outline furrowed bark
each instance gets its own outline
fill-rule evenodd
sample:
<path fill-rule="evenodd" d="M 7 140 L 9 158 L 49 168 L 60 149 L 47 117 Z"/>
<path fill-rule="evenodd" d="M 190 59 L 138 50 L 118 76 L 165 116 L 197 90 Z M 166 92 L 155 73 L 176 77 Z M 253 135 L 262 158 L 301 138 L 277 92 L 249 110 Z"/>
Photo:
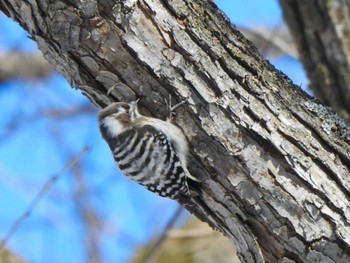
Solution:
<path fill-rule="evenodd" d="M 114 101 L 128 101 L 139 98 L 143 111 L 153 116 L 163 118 L 167 115 L 164 100 L 170 94 L 178 101 L 188 99 L 178 112 L 174 122 L 183 129 L 190 143 L 191 153 L 188 170 L 202 182 L 195 185 L 197 194 L 195 203 L 188 208 L 199 217 L 221 231 L 233 241 L 242 262 L 350 262 L 350 204 L 349 200 L 350 134 L 344 123 L 333 111 L 307 95 L 259 55 L 256 49 L 233 27 L 225 16 L 211 2 L 167 0 L 92 1 L 0 0 L 0 10 L 20 23 L 31 35 L 49 62 L 96 105 L 103 107 Z M 106 91 L 114 85 L 115 89 L 109 96 Z"/>

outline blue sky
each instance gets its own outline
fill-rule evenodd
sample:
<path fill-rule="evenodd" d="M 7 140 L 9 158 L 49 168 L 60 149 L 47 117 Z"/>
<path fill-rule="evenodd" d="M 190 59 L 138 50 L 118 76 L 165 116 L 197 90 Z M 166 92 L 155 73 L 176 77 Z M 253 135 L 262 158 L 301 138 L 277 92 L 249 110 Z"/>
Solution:
<path fill-rule="evenodd" d="M 84 234 L 86 230 L 79 211 L 83 206 L 97 214 L 102 224 L 99 228 L 102 233 L 99 241 L 103 254 L 104 262 L 126 262 L 133 254 L 136 248 L 149 240 L 155 233 L 159 233 L 176 209 L 177 204 L 173 201 L 158 197 L 126 179 L 118 173 L 106 144 L 102 140 L 98 130 L 96 118 L 98 110 L 77 90 L 71 88 L 64 78 L 56 74 L 39 81 L 15 80 L 0 84 L 0 239 L 5 235 L 13 223 L 23 212 L 48 179 L 62 169 L 68 159 L 79 153 L 87 145 L 92 149 L 83 157 L 76 171 L 71 170 L 60 175 L 58 182 L 53 186 L 8 242 L 8 246 L 30 262 L 73 263 L 86 262 L 84 251 Z M 282 14 L 277 1 L 273 0 L 259 1 L 231 1 L 217 1 L 218 6 L 228 15 L 233 23 L 240 26 L 249 27 L 264 26 L 272 29 L 282 21 Z M 36 52 L 36 44 L 28 38 L 28 34 L 10 19 L 0 13 L 0 53 L 16 49 L 25 52 Z M 285 55 L 272 63 L 289 75 L 296 84 L 308 84 L 302 67 L 298 61 Z M 81 114 L 74 114 L 65 118 L 49 114 L 55 111 L 61 112 L 70 111 L 81 111 L 86 110 Z M 79 199 L 77 189 L 77 180 L 82 180 L 89 195 L 82 194 Z M 178 225 L 189 216 L 185 213 Z"/>

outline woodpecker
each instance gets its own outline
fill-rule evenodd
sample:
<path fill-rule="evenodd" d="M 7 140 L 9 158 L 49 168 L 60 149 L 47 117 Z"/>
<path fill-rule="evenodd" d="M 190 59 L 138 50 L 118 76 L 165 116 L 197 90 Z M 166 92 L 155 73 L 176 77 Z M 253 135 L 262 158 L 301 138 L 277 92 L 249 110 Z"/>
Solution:
<path fill-rule="evenodd" d="M 188 143 L 182 131 L 176 126 L 169 121 L 164 121 L 156 118 L 143 116 L 139 113 L 137 100 L 129 103 L 121 102 L 113 103 L 101 110 L 98 116 L 99 126 L 102 136 L 109 146 L 114 158 L 122 173 L 132 180 L 142 185 L 151 191 L 161 196 L 171 198 L 176 200 L 183 196 L 191 197 L 187 181 L 188 178 L 198 182 L 198 180 L 191 175 L 187 169 Z"/>

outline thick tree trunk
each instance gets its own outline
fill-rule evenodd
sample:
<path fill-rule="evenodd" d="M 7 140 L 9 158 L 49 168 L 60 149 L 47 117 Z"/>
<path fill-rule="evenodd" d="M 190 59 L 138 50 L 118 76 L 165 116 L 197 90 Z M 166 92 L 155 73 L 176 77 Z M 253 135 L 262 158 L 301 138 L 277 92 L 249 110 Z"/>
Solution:
<path fill-rule="evenodd" d="M 279 0 L 283 9 L 286 21 L 293 35 L 300 53 L 300 58 L 304 65 L 310 80 L 310 87 L 316 96 L 334 109 L 350 124 L 350 83 L 349 79 L 350 69 L 350 22 L 349 18 L 350 14 L 350 1 L 323 1 L 325 0 L 309 1 Z"/>
<path fill-rule="evenodd" d="M 167 113 L 163 97 L 167 98 L 169 93 L 178 100 L 188 98 L 174 120 L 186 134 L 191 146 L 190 172 L 202 181 L 197 186 L 194 206 L 189 209 L 233 240 L 242 262 L 350 262 L 350 197 L 350 134 L 345 125 L 331 109 L 325 107 L 315 99 L 309 97 L 259 55 L 256 50 L 229 22 L 213 3 L 201 1 L 158 0 L 96 1 L 0 0 L 0 9 L 17 21 L 28 30 L 48 60 L 76 87 L 80 89 L 93 103 L 102 107 L 116 100 L 128 101 L 141 98 L 140 105 L 152 115 L 163 118 Z M 107 89 L 118 83 L 111 95 L 107 96 Z"/>

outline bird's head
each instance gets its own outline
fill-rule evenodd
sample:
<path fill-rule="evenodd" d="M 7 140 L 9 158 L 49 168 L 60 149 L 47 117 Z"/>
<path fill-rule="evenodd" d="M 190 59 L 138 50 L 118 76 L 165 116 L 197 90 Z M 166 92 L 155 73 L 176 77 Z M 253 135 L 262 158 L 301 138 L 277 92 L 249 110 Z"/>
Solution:
<path fill-rule="evenodd" d="M 104 126 L 109 132 L 116 135 L 122 132 L 130 127 L 132 123 L 137 117 L 141 116 L 138 111 L 137 100 L 129 103 L 121 102 L 116 102 L 109 105 L 105 108 L 101 110 L 98 116 L 98 121 L 99 119 L 100 126 Z"/>
<path fill-rule="evenodd" d="M 100 111 L 99 114 L 98 118 L 102 121 L 103 119 L 110 118 L 114 118 L 118 120 L 122 120 L 127 121 L 125 120 L 130 119 L 130 104 L 123 102 L 117 102 L 109 105 Z"/>

